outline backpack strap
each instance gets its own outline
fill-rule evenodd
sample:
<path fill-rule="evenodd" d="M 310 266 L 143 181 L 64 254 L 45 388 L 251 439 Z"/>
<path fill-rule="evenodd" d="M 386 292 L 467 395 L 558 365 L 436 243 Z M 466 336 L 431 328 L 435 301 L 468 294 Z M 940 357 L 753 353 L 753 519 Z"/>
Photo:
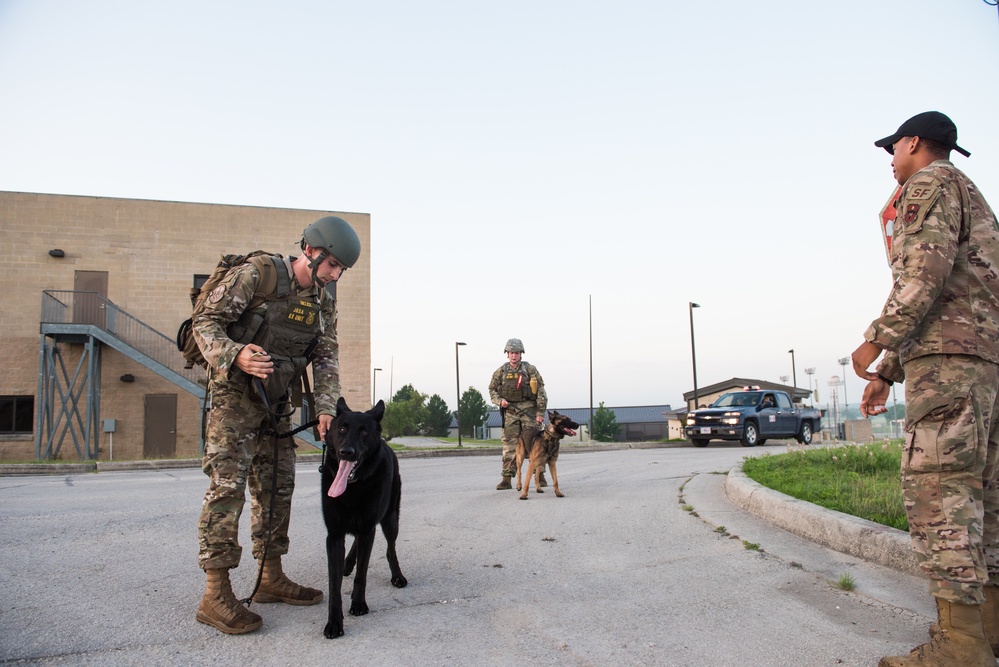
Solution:
<path fill-rule="evenodd" d="M 291 282 L 287 264 L 285 259 L 277 256 L 272 255 L 271 259 L 276 271 L 276 286 L 274 290 L 274 297 L 278 299 L 285 299 L 291 294 Z"/>
<path fill-rule="evenodd" d="M 291 292 L 291 282 L 288 268 L 283 257 L 266 253 L 253 253 L 247 258 L 257 269 L 261 277 L 252 300 L 248 306 L 248 310 L 255 308 L 267 301 L 286 300 Z"/>

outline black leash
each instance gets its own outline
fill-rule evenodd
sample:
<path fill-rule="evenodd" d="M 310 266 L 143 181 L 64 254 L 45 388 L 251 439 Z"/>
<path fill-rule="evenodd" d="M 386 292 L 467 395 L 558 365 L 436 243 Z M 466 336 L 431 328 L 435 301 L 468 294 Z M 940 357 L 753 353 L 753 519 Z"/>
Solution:
<path fill-rule="evenodd" d="M 263 403 L 272 424 L 272 430 L 263 434 L 272 436 L 273 443 L 271 489 L 267 525 L 266 529 L 268 538 L 265 542 L 264 550 L 259 566 L 255 585 L 249 597 L 240 601 L 249 607 L 261 583 L 264 564 L 266 560 L 270 540 L 272 536 L 272 525 L 273 513 L 277 492 L 278 444 L 280 439 L 292 437 L 298 433 L 319 424 L 318 420 L 314 420 L 286 433 L 279 433 L 278 428 L 279 419 L 291 416 L 294 412 L 294 406 L 286 413 L 277 414 L 272 408 L 260 378 L 252 377 L 252 383 Z M 325 458 L 325 442 L 324 444 L 324 460 Z"/>

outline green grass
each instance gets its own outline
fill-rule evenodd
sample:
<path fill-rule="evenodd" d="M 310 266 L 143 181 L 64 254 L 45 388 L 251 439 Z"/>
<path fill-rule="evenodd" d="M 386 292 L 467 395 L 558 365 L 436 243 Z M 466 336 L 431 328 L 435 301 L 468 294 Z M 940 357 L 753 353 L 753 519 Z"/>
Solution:
<path fill-rule="evenodd" d="M 908 532 L 908 524 L 902 501 L 899 474 L 902 445 L 900 440 L 855 446 L 851 445 L 833 448 L 812 449 L 746 459 L 742 466 L 747 476 L 762 485 L 802 500 Z"/>
<path fill-rule="evenodd" d="M 854 577 L 848 573 L 843 573 L 836 582 L 837 587 L 845 591 L 853 591 L 856 587 L 856 583 Z"/>

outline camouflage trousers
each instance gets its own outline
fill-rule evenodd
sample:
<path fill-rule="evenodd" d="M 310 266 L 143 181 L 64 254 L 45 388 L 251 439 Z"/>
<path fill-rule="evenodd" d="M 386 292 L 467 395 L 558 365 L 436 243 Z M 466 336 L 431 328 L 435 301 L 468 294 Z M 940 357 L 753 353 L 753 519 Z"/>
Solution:
<path fill-rule="evenodd" d="M 936 597 L 963 604 L 978 605 L 984 601 L 982 587 L 988 583 L 999 584 L 999 487 L 996 476 L 999 459 L 999 366 L 976 357 L 961 355 L 929 355 L 910 360 L 904 367 L 906 380 L 906 433 L 901 473 L 903 498 L 913 545 L 922 570 L 930 577 L 929 591 Z"/>
<path fill-rule="evenodd" d="M 296 447 L 292 438 L 279 438 L 277 450 L 277 475 L 273 517 L 269 517 L 274 465 L 274 438 L 267 434 L 272 428 L 271 421 L 263 405 L 241 386 L 222 383 L 212 389 L 212 402 L 206 436 L 206 450 L 201 466 L 210 479 L 198 522 L 199 566 L 204 569 L 238 567 L 242 549 L 238 541 L 239 520 L 245 503 L 245 489 L 249 487 L 251 503 L 250 532 L 254 559 L 262 558 L 266 544 L 268 557 L 287 554 L 289 545 L 288 531 L 295 480 Z M 292 430 L 289 420 L 285 418 L 278 423 L 280 433 Z"/>
<path fill-rule="evenodd" d="M 529 403 L 529 409 L 517 409 L 517 404 L 512 404 L 506 409 L 504 421 L 502 440 L 502 476 L 516 476 L 516 449 L 518 440 L 524 429 L 539 430 L 544 427 L 535 420 L 535 403 Z"/>

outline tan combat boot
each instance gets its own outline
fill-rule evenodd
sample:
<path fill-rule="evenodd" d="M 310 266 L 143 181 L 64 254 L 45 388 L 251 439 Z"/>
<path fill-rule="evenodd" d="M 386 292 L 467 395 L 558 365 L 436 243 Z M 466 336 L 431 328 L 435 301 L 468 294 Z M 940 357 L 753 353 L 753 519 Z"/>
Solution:
<path fill-rule="evenodd" d="M 257 631 L 262 625 L 262 618 L 249 610 L 236 599 L 231 587 L 228 568 L 205 569 L 207 579 L 206 590 L 196 614 L 197 621 L 214 627 L 227 634 L 243 634 Z"/>
<path fill-rule="evenodd" d="M 937 598 L 938 622 L 931 631 L 931 641 L 916 647 L 906 656 L 883 657 L 878 663 L 879 667 L 949 667 L 959 665 L 963 667 L 995 667 L 995 660 L 985 635 L 982 620 L 982 607 L 975 605 L 966 605 Z"/>
<path fill-rule="evenodd" d="M 991 584 L 985 586 L 983 590 L 985 597 L 985 601 L 982 607 L 983 622 L 986 639 L 989 643 L 994 656 L 999 657 L 999 586 Z"/>
<path fill-rule="evenodd" d="M 322 591 L 302 586 L 292 581 L 283 573 L 281 563 L 281 556 L 268 557 L 263 564 L 263 572 L 259 588 L 253 597 L 253 601 L 262 603 L 281 602 L 293 605 L 311 605 L 319 603 L 323 597 Z"/>
<path fill-rule="evenodd" d="M 507 490 L 512 489 L 511 478 L 510 476 L 504 474 L 501 479 L 501 482 L 496 486 L 496 490 Z"/>

